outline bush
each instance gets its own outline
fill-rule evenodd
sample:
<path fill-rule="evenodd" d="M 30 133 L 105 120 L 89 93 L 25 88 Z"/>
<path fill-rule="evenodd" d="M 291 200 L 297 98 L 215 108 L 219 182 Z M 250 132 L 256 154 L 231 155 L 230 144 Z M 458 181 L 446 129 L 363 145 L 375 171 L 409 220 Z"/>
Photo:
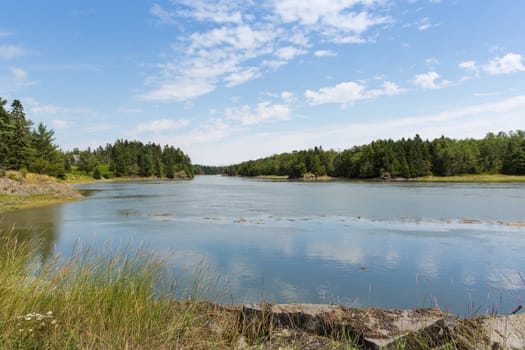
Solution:
<path fill-rule="evenodd" d="M 0 177 L 6 177 L 6 171 L 2 169 L 0 169 Z"/>
<path fill-rule="evenodd" d="M 93 174 L 93 178 L 97 180 L 100 180 L 102 177 L 100 169 L 97 167 L 95 167 Z"/>
<path fill-rule="evenodd" d="M 23 178 L 25 178 L 28 173 L 28 170 L 26 168 L 22 168 L 21 170 L 20 168 L 20 172 Z"/>
<path fill-rule="evenodd" d="M 14 173 L 10 173 L 9 175 L 8 173 L 8 179 L 16 181 L 20 181 L 21 179 L 21 178 L 18 174 Z"/>

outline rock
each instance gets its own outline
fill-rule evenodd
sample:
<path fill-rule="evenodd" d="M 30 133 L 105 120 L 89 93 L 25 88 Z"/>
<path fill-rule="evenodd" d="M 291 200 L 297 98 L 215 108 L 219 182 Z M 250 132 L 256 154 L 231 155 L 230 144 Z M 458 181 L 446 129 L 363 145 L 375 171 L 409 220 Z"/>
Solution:
<path fill-rule="evenodd" d="M 484 333 L 488 336 L 490 349 L 525 349 L 525 314 L 518 315 L 496 316 L 484 318 L 481 322 L 484 329 Z"/>
<path fill-rule="evenodd" d="M 235 343 L 234 349 L 237 350 L 245 350 L 250 348 L 249 344 L 247 342 L 245 337 L 244 336 L 240 336 Z"/>
<path fill-rule="evenodd" d="M 435 308 L 408 310 L 390 310 L 375 308 L 362 309 L 358 308 L 349 308 L 336 305 L 292 304 L 266 304 L 246 305 L 242 307 L 230 307 L 230 311 L 238 313 L 239 326 L 247 340 L 256 339 L 266 339 L 270 344 L 276 337 L 285 343 L 292 338 L 296 345 L 306 349 L 317 344 L 327 344 L 331 341 L 339 341 L 352 340 L 352 345 L 365 349 L 442 349 L 450 347 L 463 350 L 492 349 L 525 349 L 525 314 L 504 316 L 483 316 L 465 319 L 458 319 Z"/>
<path fill-rule="evenodd" d="M 335 305 L 285 304 L 276 305 L 265 304 L 261 305 L 244 305 L 242 312 L 243 329 L 248 331 L 249 336 L 261 336 L 269 333 L 271 328 L 289 328 L 301 330 L 314 335 L 337 338 L 344 336 L 349 336 L 359 344 L 369 349 L 385 349 L 392 348 L 404 341 L 407 336 L 429 339 L 431 343 L 437 343 L 440 339 L 432 339 L 446 336 L 445 320 L 446 314 L 436 309 L 404 310 L 385 310 L 373 308 L 369 309 L 347 308 Z"/>

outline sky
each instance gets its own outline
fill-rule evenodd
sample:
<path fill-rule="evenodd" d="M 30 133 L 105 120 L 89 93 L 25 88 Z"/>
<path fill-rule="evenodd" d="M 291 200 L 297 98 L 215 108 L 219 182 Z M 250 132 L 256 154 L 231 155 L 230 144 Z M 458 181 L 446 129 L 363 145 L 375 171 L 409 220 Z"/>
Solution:
<path fill-rule="evenodd" d="M 148 0 L 2 0 L 0 15 L 0 97 L 9 100 L 20 99 L 25 108 L 27 117 L 37 124 L 41 121 L 55 131 L 55 142 L 64 150 L 100 146 L 122 138 L 173 145 L 188 153 L 194 164 L 226 165 L 279 153 L 321 146 L 325 149 L 343 150 L 379 139 L 421 136 L 430 139 L 443 135 L 456 138 L 482 138 L 489 132 L 525 129 L 525 0 L 270 0 L 266 1 Z"/>

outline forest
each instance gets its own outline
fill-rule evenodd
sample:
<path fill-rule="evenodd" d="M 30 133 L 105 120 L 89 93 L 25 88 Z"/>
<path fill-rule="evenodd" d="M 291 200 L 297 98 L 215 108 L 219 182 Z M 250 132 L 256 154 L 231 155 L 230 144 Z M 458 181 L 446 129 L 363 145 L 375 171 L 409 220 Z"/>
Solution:
<path fill-rule="evenodd" d="M 432 175 L 439 176 L 449 176 L 467 174 L 494 174 L 525 175 L 525 131 L 520 130 L 508 132 L 489 133 L 482 139 L 465 139 L 459 140 L 448 138 L 443 136 L 432 141 L 424 140 L 418 135 L 413 138 L 394 140 L 378 140 L 365 145 L 357 146 L 339 152 L 334 150 L 323 150 L 322 146 L 311 149 L 279 154 L 226 167 L 224 171 L 227 175 L 254 176 L 277 175 L 292 178 L 302 178 L 306 175 L 364 179 L 383 177 L 393 177 L 414 178 Z"/>
<path fill-rule="evenodd" d="M 7 101 L 0 98 L 0 169 L 22 170 L 64 178 L 66 173 L 79 172 L 96 178 L 129 177 L 190 178 L 195 174 L 225 174 L 233 176 L 286 176 L 292 179 L 307 176 L 319 177 L 324 176 L 365 179 L 384 177 L 414 178 L 428 176 L 449 176 L 467 174 L 494 174 L 525 175 L 525 130 L 487 134 L 483 139 L 453 139 L 443 136 L 430 141 L 424 140 L 418 135 L 413 138 L 394 140 L 380 140 L 341 151 L 325 150 L 320 146 L 312 149 L 289 152 L 224 167 L 217 167 L 202 165 L 192 165 L 190 157 L 178 148 L 137 141 L 119 140 L 94 149 L 63 151 L 54 143 L 54 131 L 40 122 L 35 128 L 32 121 L 26 117 L 22 103 L 14 99 L 10 109 L 6 109 Z"/>
<path fill-rule="evenodd" d="M 139 141 L 118 140 L 111 144 L 81 151 L 77 149 L 65 152 L 61 150 L 54 142 L 54 131 L 40 122 L 35 128 L 32 121 L 26 117 L 22 103 L 18 100 L 13 100 L 9 110 L 6 100 L 0 98 L 0 170 L 20 170 L 49 175 L 60 178 L 65 178 L 67 173 L 74 172 L 92 176 L 96 179 L 118 177 L 144 177 L 189 178 L 193 177 L 193 170 L 190 158 L 181 149 L 166 145 L 162 147 L 154 143 L 145 144 Z"/>

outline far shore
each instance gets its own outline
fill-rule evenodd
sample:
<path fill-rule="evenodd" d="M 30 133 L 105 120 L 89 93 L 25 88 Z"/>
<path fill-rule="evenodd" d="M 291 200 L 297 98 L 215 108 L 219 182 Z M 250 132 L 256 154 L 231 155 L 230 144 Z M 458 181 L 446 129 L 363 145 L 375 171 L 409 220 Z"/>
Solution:
<path fill-rule="evenodd" d="M 295 181 L 314 182 L 347 181 L 354 182 L 410 182 L 433 183 L 500 183 L 525 182 L 525 176 L 497 174 L 464 174 L 466 175 L 446 176 L 433 176 L 433 175 L 422 177 L 413 178 L 395 177 L 382 178 L 384 177 L 366 179 L 354 178 L 334 177 L 328 176 L 312 177 L 308 176 L 303 178 L 299 178 L 291 179 L 287 176 L 273 175 L 261 175 L 247 178 L 251 178 L 264 180 L 285 181 L 297 182 Z"/>
<path fill-rule="evenodd" d="M 399 177 L 364 179 L 355 179 L 341 178 L 326 176 L 309 176 L 297 179 L 290 179 L 286 176 L 270 175 L 263 175 L 246 178 L 272 181 L 309 182 L 313 183 L 324 182 L 367 182 L 390 183 L 402 182 L 421 183 L 518 183 L 525 182 L 525 176 L 506 175 L 498 174 L 479 174 L 473 175 L 463 175 L 443 177 L 444 176 L 431 176 L 407 179 Z M 81 200 L 82 195 L 75 190 L 74 193 L 67 191 L 55 191 L 47 193 L 44 191 L 33 194 L 21 193 L 5 193 L 0 192 L 0 214 L 20 210 L 65 203 Z M 107 179 L 103 178 L 98 180 L 88 176 L 68 176 L 65 181 L 48 177 L 36 180 L 33 174 L 33 178 L 28 181 L 32 186 L 45 188 L 51 184 L 54 187 L 58 185 L 67 186 L 74 185 L 119 182 L 165 181 L 181 181 L 190 179 L 179 178 L 173 179 L 151 177 L 116 177 Z"/>
<path fill-rule="evenodd" d="M 82 194 L 70 185 L 93 184 L 99 183 L 122 182 L 161 181 L 185 181 L 190 178 L 177 178 L 173 179 L 152 177 L 119 177 L 96 179 L 87 175 L 67 175 L 65 180 L 58 179 L 47 176 L 28 173 L 24 177 L 20 172 L 14 171 L 8 171 L 7 177 L 1 178 L 3 191 L 0 191 L 0 214 L 29 209 L 78 201 L 82 199 Z"/>

